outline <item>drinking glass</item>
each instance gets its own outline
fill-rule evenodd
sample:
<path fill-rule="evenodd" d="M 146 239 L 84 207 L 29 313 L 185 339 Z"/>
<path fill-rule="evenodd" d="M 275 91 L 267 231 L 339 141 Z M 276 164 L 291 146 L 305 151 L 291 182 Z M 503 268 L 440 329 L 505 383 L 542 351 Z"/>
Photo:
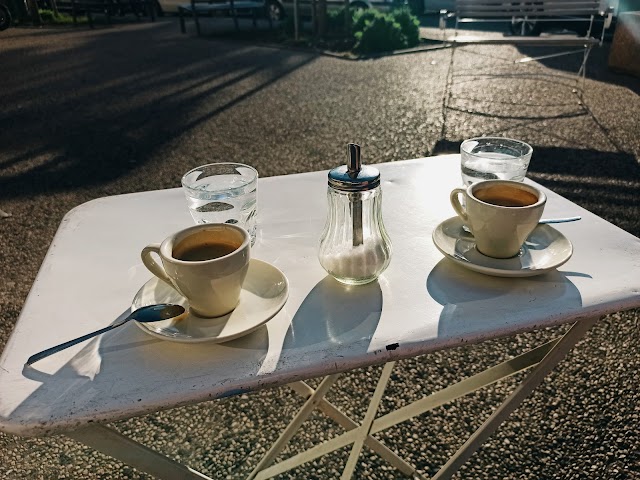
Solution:
<path fill-rule="evenodd" d="M 502 137 L 479 137 L 466 140 L 460 146 L 461 158 L 461 167 L 462 179 L 465 186 L 483 180 L 491 180 L 496 179 L 522 181 L 526 175 L 533 150 L 530 145 L 521 141 Z"/>
<path fill-rule="evenodd" d="M 190 212 L 196 224 L 215 223 L 223 223 L 236 224 L 246 229 L 250 234 L 252 246 L 255 242 L 256 236 L 257 192 L 258 172 L 253 167 L 238 163 L 213 163 L 193 168 L 182 177 L 182 184 Z"/>

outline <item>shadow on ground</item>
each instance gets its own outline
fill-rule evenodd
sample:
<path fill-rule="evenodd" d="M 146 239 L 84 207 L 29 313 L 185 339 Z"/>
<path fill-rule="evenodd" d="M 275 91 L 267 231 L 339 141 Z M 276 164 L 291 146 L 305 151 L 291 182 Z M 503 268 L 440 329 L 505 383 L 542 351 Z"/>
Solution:
<path fill-rule="evenodd" d="M 66 30 L 44 30 L 38 33 L 38 42 L 48 44 L 45 48 L 0 49 L 0 64 L 13 75 L 0 77 L 0 104 L 6 105 L 0 113 L 0 144 L 4 147 L 0 159 L 0 199 L 20 198 L 32 191 L 48 192 L 90 187 L 111 181 L 147 163 L 153 154 L 184 133 L 211 119 L 313 60 L 313 55 L 306 56 L 275 49 L 246 54 L 251 46 L 203 40 L 185 43 L 175 35 L 175 22 L 166 22 L 133 29 L 102 29 L 97 36 L 94 31 L 70 51 L 64 47 Z M 150 40 L 149 29 L 164 29 L 169 35 L 154 35 L 154 49 L 144 48 Z M 46 65 L 45 70 L 35 69 L 31 65 Z"/>
<path fill-rule="evenodd" d="M 586 78 L 602 82 L 626 87 L 640 96 L 640 80 L 630 75 L 617 73 L 607 68 L 593 68 L 594 63 L 601 65 L 607 65 L 611 46 L 611 42 L 606 42 L 601 46 L 596 46 L 591 51 L 587 63 Z M 576 75 L 579 70 L 583 57 L 583 52 L 576 48 L 576 53 L 559 57 L 543 58 L 539 58 L 537 61 L 548 68 Z M 522 53 L 524 57 L 530 57 L 534 58 L 565 51 L 571 51 L 571 49 L 545 48 L 538 48 L 521 46 L 517 49 Z"/>
<path fill-rule="evenodd" d="M 583 57 L 583 50 L 575 47 L 565 48 L 549 47 L 517 46 L 518 51 L 525 57 L 536 58 L 539 63 L 551 69 L 574 75 L 578 73 Z M 594 68 L 589 66 L 594 64 L 607 65 L 613 37 L 613 31 L 607 31 L 603 45 L 592 48 L 587 65 L 586 78 L 612 84 L 624 86 L 640 96 L 640 80 L 630 75 L 617 73 L 606 68 Z M 481 33 L 491 32 L 498 35 L 510 36 L 508 23 L 477 22 L 461 24 L 458 30 L 458 35 L 468 35 L 474 32 Z M 437 29 L 440 16 L 436 14 L 420 16 L 420 23 L 422 27 Z M 570 36 L 575 35 L 571 31 L 560 29 L 551 29 L 547 28 L 542 35 L 557 33 Z M 453 35 L 455 31 L 454 26 L 455 22 L 450 19 L 447 24 L 447 35 Z M 549 55 L 553 55 L 568 51 L 576 51 L 574 54 L 544 58 Z M 443 37 L 438 29 L 435 41 L 439 41 Z M 571 27 L 571 23 L 565 26 Z"/>

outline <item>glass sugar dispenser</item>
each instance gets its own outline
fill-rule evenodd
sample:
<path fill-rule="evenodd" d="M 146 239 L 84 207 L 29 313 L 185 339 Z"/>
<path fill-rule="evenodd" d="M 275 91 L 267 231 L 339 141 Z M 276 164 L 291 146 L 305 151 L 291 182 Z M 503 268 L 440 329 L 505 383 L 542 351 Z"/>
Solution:
<path fill-rule="evenodd" d="M 351 143 L 347 147 L 348 153 L 347 163 L 330 171 L 328 175 L 328 214 L 325 228 L 320 240 L 319 260 L 323 268 L 338 281 L 351 285 L 360 285 L 374 281 L 389 265 L 392 250 L 390 241 L 382 220 L 382 196 L 379 171 L 374 167 L 362 165 L 359 145 Z"/>

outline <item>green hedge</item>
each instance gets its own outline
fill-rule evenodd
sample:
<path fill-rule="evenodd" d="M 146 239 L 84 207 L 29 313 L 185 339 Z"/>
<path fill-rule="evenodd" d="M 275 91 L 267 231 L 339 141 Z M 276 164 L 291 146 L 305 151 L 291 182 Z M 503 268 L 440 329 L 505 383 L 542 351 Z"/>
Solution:
<path fill-rule="evenodd" d="M 40 16 L 43 23 L 48 24 L 68 25 L 73 23 L 73 18 L 71 15 L 62 12 L 57 14 L 51 10 L 47 9 L 39 9 Z M 75 19 L 77 23 L 85 23 L 88 21 L 86 16 L 79 16 Z"/>
<path fill-rule="evenodd" d="M 352 29 L 355 40 L 354 50 L 361 53 L 371 53 L 388 51 L 413 47 L 419 45 L 419 20 L 407 9 L 398 9 L 386 14 L 373 9 L 355 11 Z"/>
<path fill-rule="evenodd" d="M 350 9 L 351 15 L 351 22 L 349 36 L 344 35 L 345 13 L 344 8 L 327 11 L 327 41 L 335 46 L 339 42 L 340 46 L 346 46 L 360 53 L 375 53 L 410 48 L 418 45 L 420 41 L 419 32 L 419 20 L 405 7 L 386 13 L 373 9 Z M 293 35 L 293 15 L 288 15 L 282 23 L 281 28 L 285 35 L 289 36 Z"/>

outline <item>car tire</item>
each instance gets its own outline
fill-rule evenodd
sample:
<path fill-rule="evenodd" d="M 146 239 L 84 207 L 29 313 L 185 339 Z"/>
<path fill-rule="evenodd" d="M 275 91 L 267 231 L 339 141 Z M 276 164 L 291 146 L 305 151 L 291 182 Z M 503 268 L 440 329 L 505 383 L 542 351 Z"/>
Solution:
<path fill-rule="evenodd" d="M 0 31 L 4 30 L 10 27 L 12 23 L 12 19 L 11 14 L 9 10 L 5 5 L 1 4 L 0 5 Z"/>
<path fill-rule="evenodd" d="M 267 14 L 272 21 L 282 21 L 285 17 L 285 13 L 284 9 L 280 3 L 276 0 L 269 0 L 267 3 Z"/>

